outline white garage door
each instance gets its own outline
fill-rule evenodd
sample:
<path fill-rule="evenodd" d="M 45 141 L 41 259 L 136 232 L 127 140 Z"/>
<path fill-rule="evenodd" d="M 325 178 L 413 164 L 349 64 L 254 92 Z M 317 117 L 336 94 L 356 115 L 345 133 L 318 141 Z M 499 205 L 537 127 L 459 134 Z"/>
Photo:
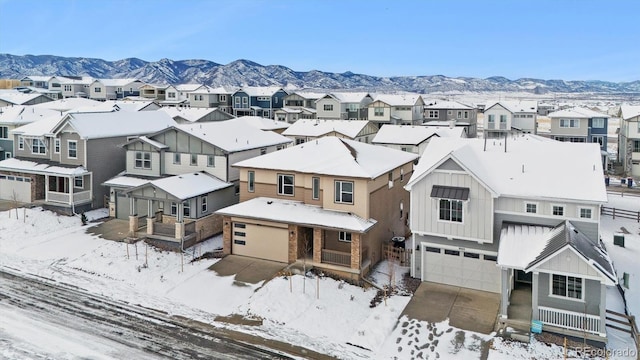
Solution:
<path fill-rule="evenodd" d="M 496 265 L 496 257 L 471 251 L 465 251 L 437 248 L 439 247 L 422 246 L 422 280 L 480 290 L 499 293 L 501 286 L 501 274 L 500 270 Z"/>
<path fill-rule="evenodd" d="M 0 199 L 5 200 L 14 200 L 19 202 L 28 203 L 32 201 L 31 196 L 31 179 L 27 177 L 3 175 L 0 175 Z"/>
<path fill-rule="evenodd" d="M 288 262 L 288 226 L 283 224 L 281 227 L 254 224 L 243 222 L 233 222 L 232 227 L 232 253 L 234 254 L 281 262 Z"/>

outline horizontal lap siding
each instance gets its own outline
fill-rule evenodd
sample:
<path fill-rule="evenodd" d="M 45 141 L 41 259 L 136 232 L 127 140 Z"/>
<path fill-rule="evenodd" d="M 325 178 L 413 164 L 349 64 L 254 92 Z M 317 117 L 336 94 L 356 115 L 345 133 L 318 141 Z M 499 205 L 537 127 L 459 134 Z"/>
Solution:
<path fill-rule="evenodd" d="M 594 315 L 599 315 L 600 295 L 601 287 L 599 282 L 592 280 L 584 280 L 584 287 L 583 289 L 585 301 L 572 300 L 549 296 L 551 289 L 549 284 L 551 275 L 546 273 L 540 273 L 538 277 L 539 284 L 538 289 L 538 305 L 557 309 L 589 314 Z"/>

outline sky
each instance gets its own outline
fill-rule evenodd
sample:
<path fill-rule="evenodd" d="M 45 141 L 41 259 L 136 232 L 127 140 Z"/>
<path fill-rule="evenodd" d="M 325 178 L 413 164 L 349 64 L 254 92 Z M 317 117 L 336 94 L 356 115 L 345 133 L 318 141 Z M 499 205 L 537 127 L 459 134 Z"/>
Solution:
<path fill-rule="evenodd" d="M 425 0 L 421 1 L 333 0 L 222 0 L 139 0 L 133 1 L 111 0 L 0 0 L 0 53 L 100 58 L 113 61 L 133 57 L 152 62 L 166 57 L 173 60 L 204 59 L 224 64 L 242 58 L 264 65 L 282 65 L 297 71 L 319 70 L 340 73 L 348 71 L 375 76 L 399 76 L 442 75 L 454 77 L 477 77 L 504 76 L 512 80 L 527 77 L 544 79 L 626 81 L 640 81 L 640 0 Z"/>

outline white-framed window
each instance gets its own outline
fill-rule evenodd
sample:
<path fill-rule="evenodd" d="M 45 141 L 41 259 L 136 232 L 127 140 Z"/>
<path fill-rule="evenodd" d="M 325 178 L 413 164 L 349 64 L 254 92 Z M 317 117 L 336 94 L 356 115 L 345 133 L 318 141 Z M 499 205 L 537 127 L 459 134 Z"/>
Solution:
<path fill-rule="evenodd" d="M 564 205 L 556 204 L 552 204 L 552 215 L 557 216 L 564 216 Z"/>
<path fill-rule="evenodd" d="M 343 181 L 335 180 L 335 196 L 334 201 L 337 203 L 353 204 L 354 200 L 354 183 L 351 181 Z"/>
<path fill-rule="evenodd" d="M 507 120 L 507 115 L 500 115 L 500 124 L 506 124 Z"/>
<path fill-rule="evenodd" d="M 12 153 L 10 152 L 5 152 L 5 159 L 9 159 L 12 158 Z"/>
<path fill-rule="evenodd" d="M 177 214 L 177 204 L 176 202 L 172 202 L 171 205 L 170 211 L 171 215 L 176 216 Z"/>
<path fill-rule="evenodd" d="M 72 91 L 72 86 L 70 85 L 64 85 L 64 90 L 65 92 L 69 92 Z"/>
<path fill-rule="evenodd" d="M 495 115 L 491 114 L 489 114 L 488 117 L 488 123 L 495 123 Z"/>
<path fill-rule="evenodd" d="M 18 149 L 20 150 L 24 150 L 24 138 L 21 136 L 19 136 L 18 139 Z"/>
<path fill-rule="evenodd" d="M 430 118 L 439 118 L 439 110 L 428 110 L 427 117 Z"/>
<path fill-rule="evenodd" d="M 239 106 L 241 102 L 241 98 L 240 96 L 236 96 L 235 99 L 235 104 Z"/>
<path fill-rule="evenodd" d="M 584 219 L 592 219 L 593 217 L 593 209 L 588 207 L 580 207 L 578 210 L 578 214 L 579 218 Z"/>
<path fill-rule="evenodd" d="M 604 136 L 602 135 L 592 135 L 592 141 L 593 143 L 597 143 L 602 147 L 604 143 Z"/>
<path fill-rule="evenodd" d="M 402 201 L 401 201 L 399 206 L 400 210 L 400 219 L 402 219 L 404 214 L 404 205 Z"/>
<path fill-rule="evenodd" d="M 462 111 L 457 111 L 457 118 L 460 119 L 462 118 Z"/>
<path fill-rule="evenodd" d="M 580 120 L 578 119 L 560 119 L 560 127 L 563 128 L 579 128 L 580 126 Z"/>
<path fill-rule="evenodd" d="M 400 170 L 400 181 L 402 182 L 404 179 L 404 170 L 402 167 Z"/>
<path fill-rule="evenodd" d="M 283 195 L 294 196 L 294 175 L 290 174 L 278 174 L 278 195 Z"/>
<path fill-rule="evenodd" d="M 342 242 L 351 242 L 352 240 L 352 234 L 348 232 L 340 231 L 338 236 L 338 240 Z"/>
<path fill-rule="evenodd" d="M 197 154 L 190 154 L 190 165 L 193 166 L 197 166 L 198 162 L 198 158 Z"/>
<path fill-rule="evenodd" d="M 374 116 L 384 116 L 384 108 L 382 107 L 374 107 Z"/>
<path fill-rule="evenodd" d="M 67 153 L 68 158 L 73 159 L 77 159 L 77 141 L 73 140 L 68 140 L 68 155 Z"/>
<path fill-rule="evenodd" d="M 528 203 L 525 203 L 525 212 L 528 213 L 536 214 L 538 205 L 537 203 L 530 202 L 526 202 Z"/>
<path fill-rule="evenodd" d="M 257 101 L 270 101 L 270 97 L 266 96 L 259 96 L 258 98 L 257 96 Z"/>
<path fill-rule="evenodd" d="M 261 148 L 260 151 L 260 155 L 265 155 L 267 153 L 267 149 L 265 148 Z"/>
<path fill-rule="evenodd" d="M 59 154 L 61 151 L 61 143 L 59 138 L 55 138 L 54 141 L 54 153 Z"/>
<path fill-rule="evenodd" d="M 175 99 L 176 97 L 176 93 L 174 92 L 168 92 L 167 94 L 167 98 L 171 99 Z"/>
<path fill-rule="evenodd" d="M 207 196 L 202 196 L 201 199 L 201 211 L 202 213 L 206 213 L 208 210 L 207 203 L 208 199 Z"/>
<path fill-rule="evenodd" d="M 135 162 L 134 167 L 138 169 L 151 169 L 151 153 L 149 152 L 141 152 L 139 151 L 135 153 Z"/>
<path fill-rule="evenodd" d="M 312 198 L 313 200 L 317 200 L 319 199 L 320 183 L 320 178 L 318 177 L 312 177 Z"/>
<path fill-rule="evenodd" d="M 226 95 L 219 95 L 219 102 L 226 102 L 227 100 L 227 99 Z"/>
<path fill-rule="evenodd" d="M 183 204 L 183 216 L 186 217 L 190 217 L 190 203 L 189 201 L 185 201 L 181 204 Z"/>
<path fill-rule="evenodd" d="M 215 167 L 215 156 L 213 155 L 207 155 L 207 166 L 210 167 Z"/>
<path fill-rule="evenodd" d="M 255 190 L 255 172 L 253 171 L 248 171 L 248 184 L 247 186 L 248 192 L 254 192 Z"/>
<path fill-rule="evenodd" d="M 324 104 L 323 109 L 325 111 L 333 111 L 333 104 Z"/>
<path fill-rule="evenodd" d="M 76 176 L 78 177 L 74 177 L 74 188 L 78 188 L 82 189 L 83 187 L 83 177 L 81 176 Z"/>
<path fill-rule="evenodd" d="M 462 223 L 463 219 L 463 200 L 445 199 L 439 199 L 438 203 L 439 209 L 439 220 L 446 221 L 457 222 Z"/>
<path fill-rule="evenodd" d="M 464 111 L 464 119 L 468 119 L 469 117 L 469 111 Z"/>
<path fill-rule="evenodd" d="M 248 98 L 246 97 L 242 97 L 242 103 L 243 105 L 247 105 L 248 103 Z"/>
<path fill-rule="evenodd" d="M 640 152 L 640 140 L 633 140 L 632 143 L 632 152 Z M 640 132 L 640 129 L 639 130 Z"/>
<path fill-rule="evenodd" d="M 563 275 L 553 274 L 552 277 L 550 294 L 554 296 L 564 297 L 572 299 L 583 300 L 584 298 L 584 279 L 579 277 L 567 276 Z"/>
<path fill-rule="evenodd" d="M 46 152 L 46 148 L 44 142 L 40 139 L 33 139 L 32 142 L 32 154 L 45 154 Z"/>
<path fill-rule="evenodd" d="M 94 92 L 98 93 L 102 93 L 101 92 L 102 89 L 99 87 L 95 87 L 94 90 Z"/>
<path fill-rule="evenodd" d="M 7 139 L 9 138 L 8 131 L 8 127 L 4 126 L 0 126 L 0 138 L 3 139 Z"/>
<path fill-rule="evenodd" d="M 174 152 L 173 160 L 173 164 L 181 164 L 181 154 L 176 152 L 175 154 Z"/>
<path fill-rule="evenodd" d="M 593 118 L 592 121 L 592 128 L 604 128 L 605 124 L 604 118 Z"/>

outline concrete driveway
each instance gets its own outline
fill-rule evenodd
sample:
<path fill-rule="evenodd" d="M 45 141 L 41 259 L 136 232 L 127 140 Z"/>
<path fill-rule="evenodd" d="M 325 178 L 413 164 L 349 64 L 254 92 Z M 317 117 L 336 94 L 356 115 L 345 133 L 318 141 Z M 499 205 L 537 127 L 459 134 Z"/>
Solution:
<path fill-rule="evenodd" d="M 499 294 L 428 282 L 423 282 L 419 287 L 409 303 L 404 309 L 403 314 L 410 318 L 433 323 L 443 321 L 449 317 L 449 325 L 462 329 L 487 334 L 491 333 L 495 328 L 500 302 Z"/>
<path fill-rule="evenodd" d="M 235 255 L 227 255 L 209 268 L 221 276 L 228 276 L 235 275 L 235 282 L 256 284 L 262 281 L 267 281 L 274 277 L 279 272 L 289 264 L 277 262 L 253 258 Z"/>
<path fill-rule="evenodd" d="M 105 239 L 118 241 L 122 241 L 128 237 L 129 229 L 129 220 L 117 219 L 111 218 L 101 223 L 91 227 L 87 228 L 86 232 L 90 234 L 96 235 L 100 237 Z"/>

